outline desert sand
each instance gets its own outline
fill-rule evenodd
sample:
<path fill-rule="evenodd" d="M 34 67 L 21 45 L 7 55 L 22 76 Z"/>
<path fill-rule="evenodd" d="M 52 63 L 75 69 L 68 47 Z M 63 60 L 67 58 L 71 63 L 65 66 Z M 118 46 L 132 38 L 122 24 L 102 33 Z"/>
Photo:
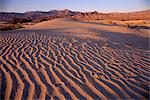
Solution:
<path fill-rule="evenodd" d="M 0 32 L 0 93 L 1 99 L 7 99 L 5 100 L 13 99 L 17 100 L 24 99 L 41 99 L 59 99 L 61 100 L 66 99 L 70 100 L 71 99 L 75 100 L 80 99 L 125 99 L 148 99 L 149 95 L 149 82 L 150 54 L 149 43 L 150 29 L 132 29 L 127 27 L 108 25 L 103 25 L 86 22 L 77 21 L 72 19 L 64 19 L 55 19 L 47 21 L 28 27 L 24 29 Z"/>

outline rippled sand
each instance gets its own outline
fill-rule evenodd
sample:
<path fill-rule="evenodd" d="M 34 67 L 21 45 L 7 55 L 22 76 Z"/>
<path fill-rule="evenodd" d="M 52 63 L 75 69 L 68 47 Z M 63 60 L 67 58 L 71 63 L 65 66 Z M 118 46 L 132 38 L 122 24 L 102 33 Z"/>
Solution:
<path fill-rule="evenodd" d="M 149 95 L 149 72 L 150 64 L 149 37 L 149 30 L 138 30 L 126 28 L 118 26 L 112 26 L 100 25 L 82 22 L 77 21 L 69 19 L 55 19 L 50 21 L 41 23 L 22 30 L 11 31 L 1 32 L 0 37 L 0 93 L 1 99 L 19 99 L 17 100 L 24 99 L 61 99 L 59 100 L 68 99 L 127 99 L 148 99 Z"/>

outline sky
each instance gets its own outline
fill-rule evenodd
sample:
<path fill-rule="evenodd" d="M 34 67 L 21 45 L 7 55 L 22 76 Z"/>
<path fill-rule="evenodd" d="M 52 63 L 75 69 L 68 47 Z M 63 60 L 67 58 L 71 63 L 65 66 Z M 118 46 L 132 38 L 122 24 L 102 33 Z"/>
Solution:
<path fill-rule="evenodd" d="M 90 11 L 107 12 L 128 12 L 144 10 L 150 9 L 150 0 L 0 0 L 0 12 L 19 12 L 36 11 L 47 11 L 55 9 L 59 10 L 68 9 L 74 11 L 81 11 L 86 12 Z"/>

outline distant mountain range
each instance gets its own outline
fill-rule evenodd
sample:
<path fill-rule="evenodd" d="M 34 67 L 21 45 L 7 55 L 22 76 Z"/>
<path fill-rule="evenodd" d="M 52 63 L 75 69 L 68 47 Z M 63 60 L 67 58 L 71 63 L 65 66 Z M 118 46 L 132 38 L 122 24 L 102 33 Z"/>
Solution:
<path fill-rule="evenodd" d="M 122 13 L 100 13 L 96 11 L 92 12 L 83 12 L 75 11 L 71 11 L 67 9 L 63 10 L 51 10 L 46 12 L 40 11 L 33 11 L 22 13 L 12 13 L 4 12 L 0 12 L 0 21 L 10 21 L 14 19 L 14 18 L 18 18 L 29 19 L 35 22 L 38 22 L 44 19 L 44 20 L 48 20 L 56 18 L 72 18 L 82 20 L 102 20 L 106 19 L 117 20 L 139 20 L 137 19 L 146 20 L 150 20 L 150 10 L 138 11 L 138 12 Z"/>

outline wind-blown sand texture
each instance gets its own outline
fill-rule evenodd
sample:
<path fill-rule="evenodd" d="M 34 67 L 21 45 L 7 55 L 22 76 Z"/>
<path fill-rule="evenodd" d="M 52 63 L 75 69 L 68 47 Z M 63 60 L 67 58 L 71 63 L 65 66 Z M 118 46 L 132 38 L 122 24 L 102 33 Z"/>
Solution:
<path fill-rule="evenodd" d="M 24 99 L 61 99 L 59 100 L 68 99 L 113 99 L 148 99 L 149 95 L 149 68 L 150 64 L 149 45 L 149 30 L 139 29 L 130 29 L 125 27 L 117 26 L 101 25 L 77 21 L 70 19 L 54 19 L 54 20 L 43 22 L 25 29 L 1 32 L 0 37 L 0 93 L 1 99 L 13 99 L 17 100 Z"/>

